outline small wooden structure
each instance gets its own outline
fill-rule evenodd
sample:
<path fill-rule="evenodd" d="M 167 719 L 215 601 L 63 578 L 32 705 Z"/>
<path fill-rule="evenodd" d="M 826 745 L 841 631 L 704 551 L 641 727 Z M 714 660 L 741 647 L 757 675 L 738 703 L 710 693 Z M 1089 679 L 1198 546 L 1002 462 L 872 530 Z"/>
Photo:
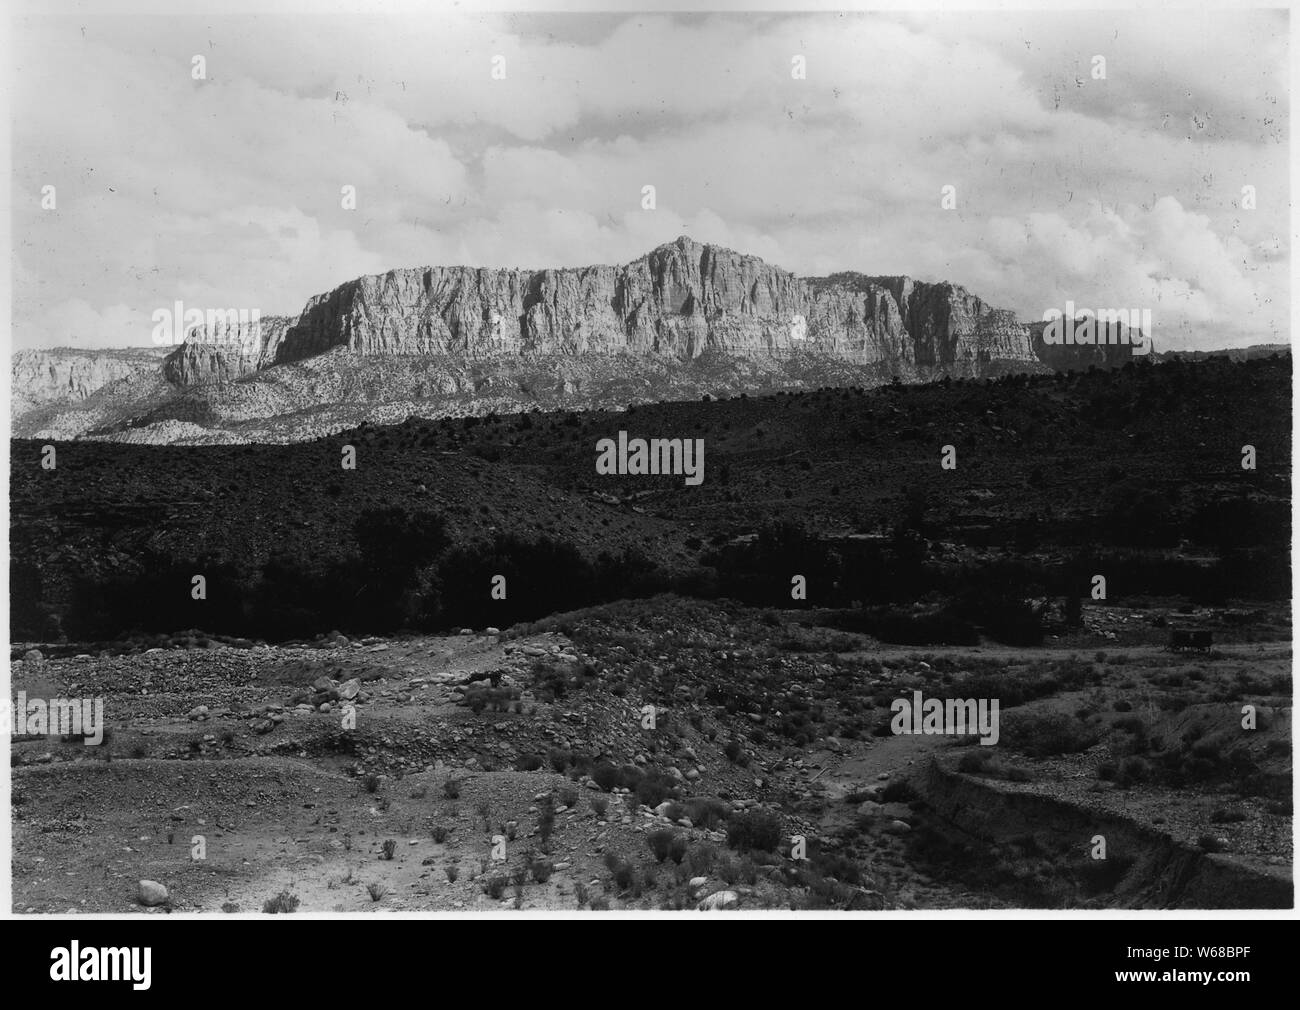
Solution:
<path fill-rule="evenodd" d="M 1170 628 L 1167 650 L 1176 652 L 1191 651 L 1208 653 L 1213 645 L 1213 632 L 1207 629 L 1191 628 Z"/>

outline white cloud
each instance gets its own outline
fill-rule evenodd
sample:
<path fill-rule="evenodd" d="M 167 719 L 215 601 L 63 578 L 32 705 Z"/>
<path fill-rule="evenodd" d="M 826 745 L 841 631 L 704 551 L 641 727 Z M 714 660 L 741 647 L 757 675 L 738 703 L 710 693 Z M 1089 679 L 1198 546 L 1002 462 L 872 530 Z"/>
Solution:
<path fill-rule="evenodd" d="M 629 16 L 595 32 L 581 17 L 511 19 L 209 18 L 31 20 L 20 26 L 14 99 L 15 249 L 25 267 L 15 286 L 15 340 L 26 347 L 84 340 L 132 344 L 135 322 L 174 299 L 283 312 L 355 275 L 423 264 L 536 267 L 627 261 L 682 233 L 758 255 L 803 274 L 848 269 L 952 280 L 1030 319 L 1061 298 L 1153 301 L 1194 341 L 1277 340 L 1288 324 L 1289 205 L 1283 48 L 1273 12 L 1220 15 L 1115 13 L 1004 14 L 986 15 Z M 1108 55 L 1107 81 L 1085 76 L 1094 53 Z M 39 210 L 39 189 L 58 185 L 58 212 Z M 1257 186 L 1259 210 L 1238 209 L 1243 184 Z M 207 57 L 208 80 L 190 80 L 192 54 Z M 657 187 L 658 209 L 640 209 L 642 185 Z M 940 209 L 942 186 L 956 186 L 958 210 Z M 790 78 L 790 57 L 807 58 L 807 80 Z M 341 186 L 356 186 L 357 210 L 340 207 Z M 506 80 L 491 80 L 491 58 L 506 57 Z"/>

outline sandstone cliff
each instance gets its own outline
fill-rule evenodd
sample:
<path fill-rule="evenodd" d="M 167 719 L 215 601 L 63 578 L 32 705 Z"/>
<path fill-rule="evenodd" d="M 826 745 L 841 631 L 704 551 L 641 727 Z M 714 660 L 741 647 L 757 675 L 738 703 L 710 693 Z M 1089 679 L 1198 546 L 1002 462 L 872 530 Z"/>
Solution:
<path fill-rule="evenodd" d="M 798 351 L 820 354 L 859 364 L 882 364 L 907 379 L 934 373 L 976 375 L 989 360 L 1036 362 L 1026 328 L 956 285 L 922 283 L 906 278 L 842 274 L 808 281 L 753 257 L 681 237 L 624 266 L 532 271 L 436 267 L 401 270 L 359 278 L 312 299 L 278 340 L 264 343 L 258 353 L 263 364 L 297 361 L 340 345 L 361 355 L 577 355 L 627 353 L 690 361 L 711 350 L 731 355 L 784 357 Z"/>
<path fill-rule="evenodd" d="M 14 353 L 11 362 L 12 393 L 15 412 L 40 404 L 77 402 L 85 399 L 109 384 L 157 370 L 164 351 L 146 348 L 125 350 L 85 351 L 69 348 L 56 348 L 45 350 L 22 350 Z"/>
<path fill-rule="evenodd" d="M 237 321 L 224 324 L 215 332 L 210 332 L 206 326 L 197 327 L 188 334 L 185 342 L 169 354 L 163 366 L 163 373 L 168 381 L 183 387 L 232 381 L 275 363 L 276 355 L 289 327 L 297 321 L 296 317 L 266 316 L 254 322 L 243 324 Z"/>
<path fill-rule="evenodd" d="M 14 432 L 27 437 L 106 438 L 140 441 L 294 441 L 368 421 L 543 409 L 616 409 L 630 403 L 836 385 L 878 385 L 895 377 L 910 381 L 1122 363 L 1111 350 L 1062 353 L 1044 344 L 1041 333 L 954 284 L 851 273 L 804 279 L 755 257 L 681 237 L 623 266 L 533 270 L 426 267 L 357 278 L 309 300 L 298 317 L 266 316 L 253 325 L 225 322 L 213 333 L 200 326 L 177 348 L 85 354 L 67 349 L 14 355 Z"/>

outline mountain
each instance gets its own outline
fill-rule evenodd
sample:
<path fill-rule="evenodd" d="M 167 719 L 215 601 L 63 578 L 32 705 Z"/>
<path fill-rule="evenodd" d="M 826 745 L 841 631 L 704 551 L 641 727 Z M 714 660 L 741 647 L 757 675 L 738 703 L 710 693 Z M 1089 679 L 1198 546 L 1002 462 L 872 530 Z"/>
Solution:
<path fill-rule="evenodd" d="M 977 377 L 1121 363 L 1129 348 L 1046 348 L 1038 332 L 955 284 L 852 273 L 805 279 L 757 258 L 682 237 L 622 266 L 532 270 L 428 267 L 360 277 L 309 300 L 299 315 L 196 328 L 160 362 L 152 351 L 102 367 L 94 378 L 51 379 L 14 404 L 14 433 L 26 437 L 182 443 L 299 441 L 368 421 L 538 409 L 606 409 L 637 402 L 837 385 L 870 385 L 945 377 Z M 43 374 L 59 368 L 27 353 L 21 368 Z"/>

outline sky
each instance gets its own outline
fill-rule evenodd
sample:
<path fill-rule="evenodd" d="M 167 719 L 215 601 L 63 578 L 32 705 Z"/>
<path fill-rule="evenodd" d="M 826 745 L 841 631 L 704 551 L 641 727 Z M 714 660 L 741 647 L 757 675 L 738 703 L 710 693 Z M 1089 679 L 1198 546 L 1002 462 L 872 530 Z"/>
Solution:
<path fill-rule="evenodd" d="M 952 281 L 1028 322 L 1065 307 L 1151 309 L 1156 350 L 1234 346 L 1290 339 L 1288 12 L 1228 10 L 747 15 L 304 15 L 19 17 L 11 29 L 13 345 L 20 348 L 148 346 L 159 307 L 258 309 L 263 314 L 296 314 L 308 299 L 356 276 L 430 264 L 536 268 L 627 262 L 682 234 L 754 255 L 806 277 L 846 270 Z"/>

